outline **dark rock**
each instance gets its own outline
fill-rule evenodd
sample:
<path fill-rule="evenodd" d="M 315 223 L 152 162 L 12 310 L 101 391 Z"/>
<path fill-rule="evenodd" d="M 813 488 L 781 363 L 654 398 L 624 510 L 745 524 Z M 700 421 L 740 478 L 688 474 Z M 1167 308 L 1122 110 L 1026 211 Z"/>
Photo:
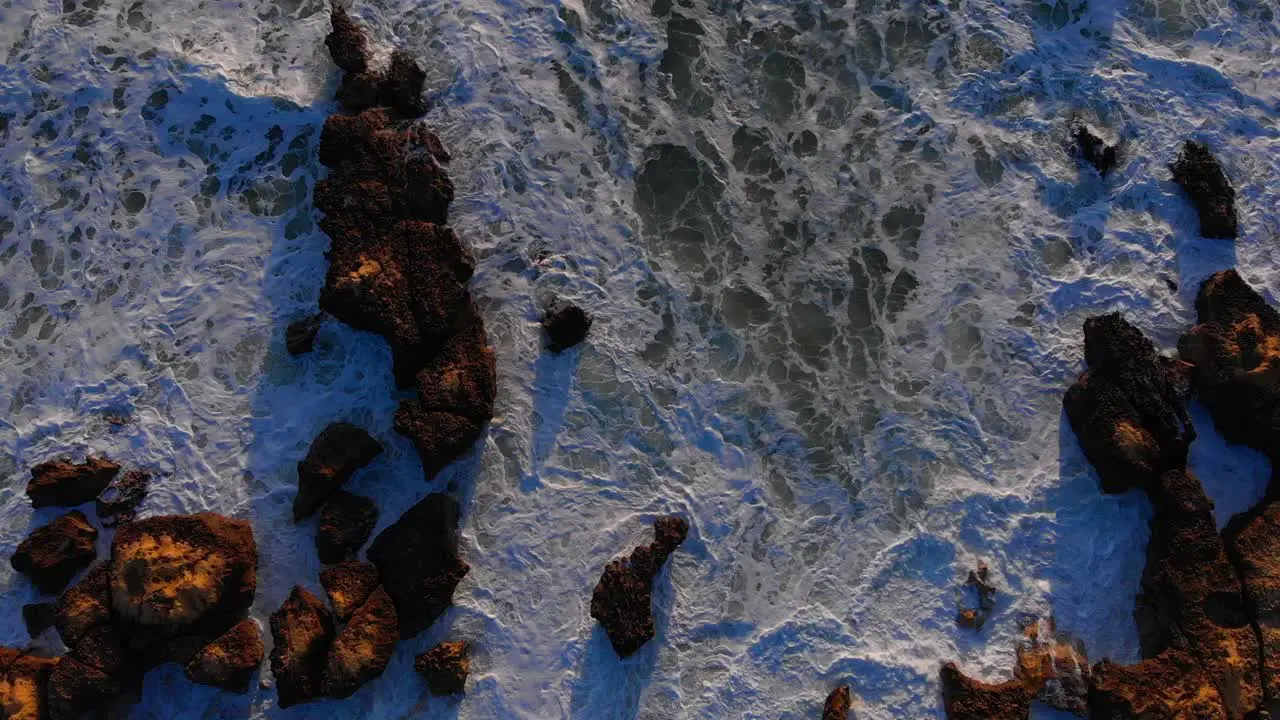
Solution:
<path fill-rule="evenodd" d="M 323 322 L 323 314 L 317 313 L 293 322 L 286 327 L 286 349 L 292 355 L 299 355 L 311 352 L 314 346 L 315 338 Z"/>
<path fill-rule="evenodd" d="M 327 564 L 338 563 L 355 556 L 368 539 L 377 523 L 378 514 L 377 507 L 371 499 L 340 490 L 332 495 L 322 508 L 316 539 L 317 554 L 321 562 Z"/>
<path fill-rule="evenodd" d="M 1254 619 L 1254 626 L 1260 640 L 1264 693 L 1269 698 L 1280 698 L 1280 503 L 1272 501 L 1263 503 L 1252 511 L 1233 518 L 1224 533 L 1228 543 L 1228 553 L 1239 574 L 1247 603 L 1247 614 Z"/>
<path fill-rule="evenodd" d="M 361 73 L 368 67 L 369 55 L 365 30 L 350 17 L 345 7 L 335 2 L 331 7 L 331 32 L 325 37 L 325 43 L 334 62 L 341 69 L 349 73 Z"/>
<path fill-rule="evenodd" d="M 43 720 L 48 717 L 46 698 L 48 681 L 52 669 L 58 662 L 58 658 L 38 656 L 10 648 L 0 648 L 0 711 L 7 720 Z"/>
<path fill-rule="evenodd" d="M 295 522 L 310 516 L 359 469 L 371 462 L 382 450 L 382 446 L 362 429 L 347 423 L 333 423 L 325 428 L 313 442 L 306 458 L 298 464 L 299 491 L 292 506 Z"/>
<path fill-rule="evenodd" d="M 1098 473 L 1105 493 L 1124 492 L 1135 485 L 1146 486 L 1166 471 L 1185 466 L 1187 452 L 1195 432 L 1185 405 L 1189 389 L 1183 364 L 1158 356 L 1151 342 L 1117 313 L 1089 318 L 1084 325 L 1086 362 L 1089 368 L 1064 395 L 1064 409 L 1085 454 Z"/>
<path fill-rule="evenodd" d="M 981 629 L 995 607 L 995 602 L 997 594 L 996 588 L 989 582 L 989 570 L 985 563 L 979 563 L 977 569 L 969 572 L 965 585 L 976 596 L 976 601 L 971 608 L 963 605 L 957 615 L 957 624 L 963 627 L 975 629 Z"/>
<path fill-rule="evenodd" d="M 1132 666 L 1123 666 L 1105 660 L 1094 666 L 1089 694 L 1089 718 L 1156 718 L 1208 720 L 1224 720 L 1241 717 L 1227 715 L 1222 697 L 1209 675 L 1190 653 L 1180 650 L 1171 650 Z"/>
<path fill-rule="evenodd" d="M 90 565 L 96 557 L 95 543 L 99 531 L 88 523 L 83 513 L 74 510 L 33 531 L 30 536 L 20 543 L 11 559 L 11 565 L 16 571 L 28 576 L 42 593 L 53 594 L 60 592 L 77 573 Z"/>
<path fill-rule="evenodd" d="M 483 433 L 484 425 L 464 416 L 448 412 L 426 411 L 416 399 L 402 401 L 394 419 L 396 431 L 412 440 L 421 459 L 425 476 L 429 480 L 470 449 Z"/>
<path fill-rule="evenodd" d="M 382 587 L 377 587 L 351 616 L 333 642 L 327 656 L 322 684 L 324 695 L 336 698 L 346 698 L 368 682 L 382 674 L 388 663 L 400 634 L 394 603 Z"/>
<path fill-rule="evenodd" d="M 851 699 L 849 686 L 839 686 L 831 691 L 824 704 L 822 720 L 848 720 L 851 707 Z"/>
<path fill-rule="evenodd" d="M 126 472 L 115 479 L 102 492 L 97 499 L 96 506 L 99 521 L 106 527 L 110 528 L 122 523 L 132 522 L 136 517 L 138 508 L 144 500 L 148 492 L 151 475 L 144 471 L 135 469 Z"/>
<path fill-rule="evenodd" d="M 1041 702 L 1054 708 L 1086 716 L 1088 686 L 1090 675 L 1088 661 L 1078 643 L 1056 633 L 1052 623 L 1031 622 L 1024 630 L 1024 638 L 1017 648 L 1017 662 L 1013 679 L 1000 684 L 987 684 L 964 676 L 954 664 L 950 663 L 944 668 L 942 676 L 948 718 L 1027 718 L 1032 700 Z"/>
<path fill-rule="evenodd" d="M 340 83 L 335 98 L 346 112 L 357 113 L 377 107 L 380 103 L 382 88 L 386 77 L 383 72 L 369 70 L 361 73 L 346 73 Z"/>
<path fill-rule="evenodd" d="M 141 689 L 141 670 L 129 657 L 124 641 L 114 627 L 107 625 L 98 625 L 86 632 L 52 670 L 48 685 L 49 718 L 78 718 L 87 714 L 102 715 L 105 709 L 122 697 L 137 698 Z"/>
<path fill-rule="evenodd" d="M 334 627 L 330 614 L 319 599 L 299 586 L 295 586 L 283 605 L 269 617 L 274 646 L 270 654 L 271 669 L 276 681 L 280 708 L 286 708 L 319 696 L 326 657 L 334 636 Z"/>
<path fill-rule="evenodd" d="M 1213 274 L 1201 285 L 1196 301 L 1199 323 L 1180 339 L 1179 348 L 1180 357 L 1191 364 L 1191 377 L 1196 393 L 1209 411 L 1219 432 L 1230 442 L 1246 445 L 1275 459 L 1280 458 L 1280 360 L 1280 315 L 1232 269 Z"/>
<path fill-rule="evenodd" d="M 663 566 L 668 556 L 686 539 L 689 527 L 687 521 L 679 517 L 670 516 L 657 519 L 654 526 L 655 540 L 648 545 L 637 547 L 628 557 L 613 560 L 606 567 L 593 593 L 591 605 L 591 616 L 600 622 L 606 631 L 617 654 L 624 658 L 632 654 L 654 636 L 655 632 L 651 608 L 652 582 Z"/>
<path fill-rule="evenodd" d="M 75 585 L 67 589 L 54 604 L 56 627 L 63 642 L 69 647 L 74 646 L 83 635 L 94 626 L 110 623 L 112 619 L 110 581 L 110 561 L 94 564 Z"/>
<path fill-rule="evenodd" d="M 401 116 L 408 118 L 420 117 L 428 111 L 428 105 L 421 95 L 426 75 L 410 54 L 398 49 L 392 53 L 380 90 L 381 103 L 396 110 Z"/>
<path fill-rule="evenodd" d="M 34 508 L 53 506 L 69 507 L 92 501 L 103 491 L 120 470 L 120 465 L 104 458 L 91 457 L 79 465 L 59 460 L 36 465 L 32 470 L 32 477 L 27 486 L 27 493 Z"/>
<path fill-rule="evenodd" d="M 258 623 L 246 617 L 212 643 L 205 646 L 185 667 L 185 674 L 193 682 L 239 693 L 248 692 L 253 675 L 261 665 L 264 657 L 264 648 Z"/>
<path fill-rule="evenodd" d="M 394 602 L 403 639 L 413 637 L 429 626 L 451 605 L 454 589 L 471 567 L 458 557 L 457 531 L 459 512 L 457 501 L 443 494 L 432 493 L 405 512 L 400 519 L 380 532 L 365 554 L 377 567 L 381 583 Z"/>
<path fill-rule="evenodd" d="M 35 638 L 54 625 L 56 621 L 56 611 L 53 603 L 33 603 L 23 605 L 22 612 L 24 622 L 31 637 Z"/>
<path fill-rule="evenodd" d="M 348 561 L 323 570 L 320 574 L 320 580 L 332 607 L 339 620 L 345 623 L 357 609 L 363 605 L 369 597 L 379 586 L 378 569 L 370 563 L 354 561 Z"/>
<path fill-rule="evenodd" d="M 941 677 L 945 712 L 948 720 L 1028 720 L 1033 694 L 1020 680 L 1014 679 L 998 684 L 990 684 L 969 678 L 961 673 L 954 663 L 948 663 L 942 668 Z"/>
<path fill-rule="evenodd" d="M 557 353 L 577 345 L 584 340 L 594 320 L 585 311 L 575 305 L 568 305 L 552 311 L 548 311 L 542 322 L 543 327 L 547 335 L 550 348 Z"/>
<path fill-rule="evenodd" d="M 470 647 L 465 641 L 441 642 L 415 659 L 415 670 L 424 677 L 431 693 L 442 696 L 463 694 L 465 690 L 465 683 L 470 670 Z"/>
<path fill-rule="evenodd" d="M 1116 165 L 1118 161 L 1118 151 L 1115 146 L 1107 145 L 1103 139 L 1092 133 L 1089 127 L 1081 122 L 1075 122 L 1072 128 L 1073 151 L 1083 160 L 1091 165 L 1104 178 Z"/>
<path fill-rule="evenodd" d="M 1232 239 L 1238 236 L 1238 222 L 1235 204 L 1235 192 L 1220 164 L 1205 144 L 1187 140 L 1180 152 L 1178 158 L 1170 167 L 1175 182 L 1180 185 L 1199 213 L 1201 236 L 1208 238 Z"/>

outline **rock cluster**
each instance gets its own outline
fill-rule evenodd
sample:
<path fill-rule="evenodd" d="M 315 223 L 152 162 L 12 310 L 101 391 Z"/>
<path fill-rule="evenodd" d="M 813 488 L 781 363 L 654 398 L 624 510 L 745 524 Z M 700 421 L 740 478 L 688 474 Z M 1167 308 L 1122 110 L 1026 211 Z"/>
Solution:
<path fill-rule="evenodd" d="M 1201 236 L 1208 238 L 1233 239 L 1238 235 L 1238 219 L 1235 204 L 1235 193 L 1221 165 L 1205 144 L 1193 141 L 1186 141 L 1175 162 L 1170 167 L 1174 181 L 1179 185 L 1195 207 L 1199 215 Z"/>
<path fill-rule="evenodd" d="M 607 634 L 616 653 L 621 657 L 630 656 L 654 636 L 655 630 L 652 612 L 652 583 L 671 553 L 686 539 L 689 528 L 687 521 L 679 517 L 668 516 L 658 518 L 654 524 L 655 540 L 649 544 L 635 548 L 629 556 L 611 561 L 605 568 L 592 596 L 591 616 L 600 622 Z"/>

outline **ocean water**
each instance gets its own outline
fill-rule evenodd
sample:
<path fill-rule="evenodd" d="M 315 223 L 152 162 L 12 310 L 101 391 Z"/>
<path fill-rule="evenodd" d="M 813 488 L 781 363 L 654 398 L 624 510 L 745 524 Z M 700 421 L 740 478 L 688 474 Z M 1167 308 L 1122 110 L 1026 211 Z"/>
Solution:
<path fill-rule="evenodd" d="M 328 7 L 318 0 L 0 0 L 0 475 L 0 542 L 7 552 L 53 512 L 32 513 L 22 492 L 29 466 L 52 457 L 98 452 L 158 473 L 143 514 L 216 510 L 252 520 L 263 557 L 255 616 L 263 623 L 296 582 L 318 591 L 313 525 L 289 521 L 298 461 L 323 425 L 342 419 L 366 426 L 388 449 L 351 484 L 379 500 L 382 528 L 430 489 L 464 496 L 463 554 L 472 567 L 447 615 L 419 638 L 400 644 L 389 670 L 350 699 L 279 710 L 269 687 L 239 697 L 189 685 L 175 666 L 152 671 L 131 718 L 814 719 L 833 685 L 851 684 L 858 719 L 941 718 L 937 670 L 946 659 L 989 681 L 1007 678 L 1021 622 L 1050 615 L 1096 659 L 1137 660 L 1133 599 L 1144 562 L 1150 507 L 1141 496 L 1103 497 L 1060 412 L 1061 393 L 1082 368 L 1080 324 L 1090 314 L 1120 309 L 1168 351 L 1194 319 L 1193 294 L 1208 273 L 1233 266 L 1271 298 L 1280 299 L 1280 8 L 1268 0 L 560 0 L 357 0 L 379 54 L 404 46 L 428 69 L 429 117 L 453 154 L 454 226 L 477 250 L 476 293 L 499 361 L 498 417 L 473 453 L 427 486 L 409 442 L 390 429 L 396 401 L 385 342 L 329 320 L 310 356 L 286 354 L 283 326 L 313 311 L 326 267 L 309 191 L 321 175 L 316 144 L 337 78 L 323 45 Z M 604 563 L 648 538 L 653 517 L 681 513 L 693 528 L 656 586 L 657 638 L 622 662 L 588 614 L 591 590 Z M 1237 243 L 1205 240 L 1166 170 L 1184 137 L 1208 141 L 1238 190 L 1243 233 Z M 1222 443 L 1198 407 L 1192 461 L 1225 520 L 1259 498 L 1270 469 L 1258 454 Z M 412 671 L 413 656 L 443 638 L 467 638 L 477 649 L 466 698 L 432 699 Z M 554 297 L 575 301 L 597 316 L 587 344 L 557 357 L 540 349 L 539 313 Z M 1105 182 L 1066 153 L 1066 124 L 1076 114 L 1122 145 L 1120 167 Z M 955 626 L 958 587 L 977 562 L 987 562 L 1000 593 L 993 617 L 978 634 Z M 0 643 L 26 643 L 19 608 L 35 591 L 0 563 Z"/>

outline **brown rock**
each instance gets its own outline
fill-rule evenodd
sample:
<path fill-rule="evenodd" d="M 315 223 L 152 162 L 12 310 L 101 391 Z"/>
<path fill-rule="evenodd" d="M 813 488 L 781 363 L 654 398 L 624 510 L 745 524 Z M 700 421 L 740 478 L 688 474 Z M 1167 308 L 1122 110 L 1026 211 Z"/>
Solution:
<path fill-rule="evenodd" d="M 382 588 L 378 587 L 368 597 L 338 634 L 328 653 L 321 687 L 325 695 L 336 698 L 346 698 L 385 670 L 400 634 L 395 608 L 391 599 Z"/>
<path fill-rule="evenodd" d="M 313 442 L 306 458 L 298 464 L 299 490 L 293 506 L 293 514 L 296 521 L 310 516 L 359 469 L 371 462 L 382 450 L 382 446 L 359 427 L 346 423 L 333 423 L 325 428 Z"/>
<path fill-rule="evenodd" d="M 561 352 L 578 344 L 584 340 L 593 322 L 592 318 L 583 310 L 577 306 L 570 304 L 546 313 L 543 319 L 542 324 L 547 336 L 550 348 L 555 352 Z"/>
<path fill-rule="evenodd" d="M 825 701 L 822 720 L 848 720 L 851 707 L 851 699 L 849 686 L 839 686 L 832 690 Z"/>
<path fill-rule="evenodd" d="M 112 481 L 97 498 L 96 503 L 98 518 L 104 527 L 112 528 L 121 523 L 132 522 L 136 517 L 138 508 L 144 500 L 148 492 L 151 475 L 144 471 L 135 469 L 126 472 Z"/>
<path fill-rule="evenodd" d="M 96 564 L 74 585 L 67 589 L 54 604 L 55 624 L 64 643 L 68 646 L 74 646 L 80 637 L 92 627 L 111 622 L 110 561 Z"/>
<path fill-rule="evenodd" d="M 57 658 L 41 657 L 8 648 L 0 648 L 0 711 L 7 720 L 42 720 L 48 716 L 45 698 L 49 675 L 58 662 Z"/>
<path fill-rule="evenodd" d="M 299 355 L 311 352 L 314 346 L 315 338 L 323 322 L 323 314 L 318 313 L 293 322 L 286 327 L 286 349 L 292 355 Z"/>
<path fill-rule="evenodd" d="M 1120 666 L 1105 660 L 1093 668 L 1089 699 L 1090 718 L 1136 718 L 1206 720 L 1226 720 L 1229 716 L 1224 709 L 1224 703 L 1214 683 L 1196 660 L 1187 651 L 1169 650 L 1160 655 L 1133 666 Z"/>
<path fill-rule="evenodd" d="M 87 714 L 100 714 L 122 696 L 137 697 L 141 687 L 141 669 L 128 654 L 124 641 L 115 628 L 109 625 L 97 625 L 86 631 L 52 670 L 48 686 L 49 715 L 52 719 L 81 717 Z"/>
<path fill-rule="evenodd" d="M 655 635 L 651 606 L 652 582 L 663 566 L 667 558 L 687 537 L 688 523 L 683 518 L 668 516 L 655 520 L 655 540 L 647 546 L 637 547 L 628 557 L 613 560 L 606 567 L 593 593 L 591 607 L 591 616 L 600 622 L 606 631 L 615 650 L 620 657 L 628 657 Z"/>
<path fill-rule="evenodd" d="M 471 665 L 469 645 L 465 641 L 441 642 L 415 659 L 415 670 L 424 676 L 429 689 L 433 694 L 444 696 L 465 693 L 465 684 Z"/>
<path fill-rule="evenodd" d="M 1175 161 L 1170 167 L 1174 180 L 1183 190 L 1197 210 L 1200 221 L 1200 234 L 1207 238 L 1234 239 L 1238 234 L 1238 220 L 1235 205 L 1235 192 L 1220 164 L 1205 144 L 1187 140 Z"/>
<path fill-rule="evenodd" d="M 371 499 L 339 490 L 332 495 L 322 508 L 316 539 L 317 554 L 322 563 L 329 564 L 341 562 L 356 555 L 368 539 L 377 523 L 378 514 L 377 507 Z"/>
<path fill-rule="evenodd" d="M 320 574 L 320 580 L 331 605 L 340 621 L 346 622 L 357 609 L 363 605 L 379 584 L 377 567 L 368 562 L 348 561 L 323 570 Z"/>
<path fill-rule="evenodd" d="M 410 638 L 429 626 L 451 605 L 454 589 L 471 567 L 458 557 L 457 532 L 459 508 L 455 500 L 443 494 L 432 493 L 406 511 L 402 517 L 379 534 L 365 554 L 377 567 L 381 583 L 394 602 L 403 638 Z"/>
<path fill-rule="evenodd" d="M 985 563 L 980 563 L 975 570 L 969 572 L 965 585 L 967 589 L 972 591 L 976 601 L 972 603 L 974 607 L 965 607 L 965 600 L 961 600 L 961 607 L 957 615 L 957 624 L 963 627 L 974 629 L 981 629 L 995 607 L 997 592 L 995 588 L 989 581 L 989 570 Z"/>
<path fill-rule="evenodd" d="M 120 465 L 104 458 L 89 457 L 84 463 L 76 464 L 62 460 L 43 463 L 32 468 L 32 477 L 27 486 L 27 492 L 33 507 L 61 506 L 68 507 L 92 501 L 101 493 L 120 470 Z"/>
<path fill-rule="evenodd" d="M 942 668 L 941 675 L 945 711 L 948 720 L 1026 720 L 1029 716 L 1033 693 L 1018 678 L 999 684 L 989 684 L 969 678 L 961 673 L 954 663 L 948 663 Z"/>
<path fill-rule="evenodd" d="M 280 708 L 286 708 L 319 696 L 326 656 L 334 636 L 333 622 L 328 611 L 320 600 L 299 586 L 295 586 L 292 592 L 280 608 L 269 617 L 274 646 L 270 655 L 271 669 L 276 681 Z"/>
<path fill-rule="evenodd" d="M 41 603 L 25 604 L 22 609 L 23 618 L 29 634 L 33 639 L 54 625 L 56 620 L 56 613 L 54 603 Z"/>
<path fill-rule="evenodd" d="M 1082 717 L 1087 716 L 1087 695 L 1091 673 L 1087 658 L 1081 645 L 1056 631 L 1052 621 L 1031 623 L 1024 630 L 1024 639 L 1017 648 L 1017 663 L 1014 677 L 1035 694 L 1036 700 L 1056 709 L 1074 713 Z"/>
<path fill-rule="evenodd" d="M 394 109 L 403 117 L 414 118 L 424 115 L 428 109 L 427 102 L 421 97 L 426 74 L 406 51 L 398 49 L 392 53 L 381 88 L 380 99 L 383 104 Z"/>
<path fill-rule="evenodd" d="M 258 624 L 251 619 L 245 618 L 216 640 L 203 648 L 185 667 L 185 674 L 191 681 L 233 692 L 244 693 L 248 691 L 253 674 L 261 665 L 264 655 L 264 648 Z"/>
<path fill-rule="evenodd" d="M 1266 501 L 1252 512 L 1234 518 L 1225 532 L 1228 542 L 1228 550 L 1239 573 L 1245 594 L 1248 614 L 1254 621 L 1260 641 L 1265 695 L 1270 698 L 1280 699 L 1280 503 Z"/>
<path fill-rule="evenodd" d="M 98 533 L 80 511 L 72 511 L 33 531 L 30 536 L 20 543 L 11 559 L 11 565 L 16 571 L 28 576 L 42 593 L 53 594 L 60 592 L 77 573 L 92 563 L 96 556 L 95 544 Z"/>
<path fill-rule="evenodd" d="M 1188 392 L 1185 376 L 1176 362 L 1157 355 L 1151 343 L 1133 326 L 1116 313 L 1089 318 L 1084 325 L 1086 362 L 1090 368 L 1073 384 L 1064 397 L 1064 409 L 1085 454 L 1098 473 L 1105 493 L 1123 492 L 1135 485 L 1144 486 L 1169 470 L 1185 466 L 1187 451 L 1196 434 L 1185 406 Z"/>
<path fill-rule="evenodd" d="M 366 35 L 364 29 L 350 17 L 345 7 L 335 2 L 331 7 L 331 32 L 325 37 L 325 43 L 334 62 L 341 69 L 349 73 L 361 73 L 367 68 L 369 60 Z"/>

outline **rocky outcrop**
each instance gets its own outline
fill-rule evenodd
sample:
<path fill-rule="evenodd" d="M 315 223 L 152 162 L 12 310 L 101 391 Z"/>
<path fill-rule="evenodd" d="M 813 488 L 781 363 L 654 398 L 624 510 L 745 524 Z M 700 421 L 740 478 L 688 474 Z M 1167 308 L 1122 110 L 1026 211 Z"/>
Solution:
<path fill-rule="evenodd" d="M 27 576 L 43 594 L 55 594 L 61 591 L 74 576 L 93 562 L 96 556 L 97 529 L 90 525 L 83 513 L 74 510 L 59 517 L 50 523 L 35 530 L 19 544 L 10 562 L 14 570 Z"/>
<path fill-rule="evenodd" d="M 547 336 L 550 349 L 555 352 L 561 352 L 578 344 L 584 340 L 594 320 L 578 306 L 570 304 L 547 312 L 542 321 L 542 325 Z"/>
<path fill-rule="evenodd" d="M 26 492 L 35 508 L 51 506 L 69 507 L 92 501 L 104 490 L 121 469 L 120 465 L 104 458 L 90 457 L 84 463 L 76 464 L 62 460 L 43 463 L 33 466 Z"/>
<path fill-rule="evenodd" d="M 186 675 L 191 681 L 233 692 L 244 693 L 248 691 L 252 677 L 263 661 L 264 648 L 258 623 L 246 617 L 217 639 L 200 650 L 186 665 L 184 669 Z"/>
<path fill-rule="evenodd" d="M 1215 720 L 1224 720 L 1243 716 L 1228 714 L 1222 697 L 1214 680 L 1192 654 L 1184 650 L 1171 650 L 1132 666 L 1122 666 L 1104 659 L 1093 668 L 1089 699 L 1090 717 L 1107 718 L 1137 718 Z"/>
<path fill-rule="evenodd" d="M 316 549 L 320 561 L 325 564 L 339 563 L 355 556 L 367 541 L 377 523 L 378 514 L 377 507 L 371 499 L 339 490 L 332 495 L 322 508 L 316 538 Z"/>
<path fill-rule="evenodd" d="M 377 568 L 381 583 L 395 604 L 402 638 L 410 638 L 427 628 L 451 605 L 454 589 L 471 568 L 458 555 L 457 533 L 459 509 L 456 499 L 434 492 L 406 511 L 401 518 L 381 532 L 369 547 L 366 556 Z"/>
<path fill-rule="evenodd" d="M 292 355 L 301 355 L 311 352 L 314 346 L 314 342 L 323 321 L 323 314 L 317 313 L 295 321 L 286 326 L 286 349 Z"/>
<path fill-rule="evenodd" d="M 1195 391 L 1210 413 L 1219 432 L 1230 442 L 1246 445 L 1276 459 L 1280 450 L 1280 315 L 1232 269 L 1213 274 L 1201 285 L 1196 302 L 1199 323 L 1179 340 L 1179 354 L 1191 367 L 1190 372 Z"/>
<path fill-rule="evenodd" d="M 1098 473 L 1104 491 L 1113 494 L 1149 484 L 1169 470 L 1185 466 L 1187 451 L 1195 435 L 1185 404 L 1189 391 L 1185 368 L 1177 361 L 1157 355 L 1154 346 L 1133 326 L 1116 313 L 1090 318 L 1084 324 L 1086 371 L 1065 393 L 1063 406 L 1085 455 Z"/>
<path fill-rule="evenodd" d="M 832 690 L 825 702 L 822 716 L 822 720 L 848 720 L 851 707 L 851 698 L 849 686 L 839 686 Z"/>
<path fill-rule="evenodd" d="M 1280 698 L 1280 502 L 1265 501 L 1255 509 L 1233 519 L 1225 532 L 1228 544 L 1228 551 L 1239 574 L 1244 591 L 1247 615 L 1252 619 L 1260 643 L 1264 694 L 1275 704 Z"/>
<path fill-rule="evenodd" d="M 431 693 L 443 696 L 463 694 L 471 665 L 469 645 L 463 641 L 441 642 L 415 659 L 415 670 L 423 676 Z"/>
<path fill-rule="evenodd" d="M 41 656 L 3 646 L 0 650 L 0 713 L 8 720 L 43 720 L 48 717 L 46 697 L 48 680 L 53 668 L 58 662 L 58 658 Z"/>
<path fill-rule="evenodd" d="M 1200 235 L 1207 238 L 1234 239 L 1238 234 L 1238 220 L 1235 205 L 1235 192 L 1220 164 L 1205 144 L 1193 141 L 1186 141 L 1176 160 L 1170 167 L 1174 180 L 1182 189 L 1197 210 L 1200 220 Z"/>
<path fill-rule="evenodd" d="M 980 563 L 975 570 L 970 571 L 965 583 L 965 588 L 973 595 L 973 602 L 968 602 L 962 599 L 956 620 L 957 624 L 963 627 L 974 629 L 981 629 L 994 609 L 998 590 L 989 582 L 989 570 L 985 563 Z"/>
<path fill-rule="evenodd" d="M 322 690 L 325 695 L 336 698 L 346 698 L 385 670 L 400 634 L 396 611 L 390 597 L 380 585 L 370 593 L 367 598 L 351 615 L 334 640 L 329 650 L 324 669 Z"/>
<path fill-rule="evenodd" d="M 1082 649 L 1077 643 L 1056 633 L 1052 623 L 1032 622 L 1024 630 L 1024 637 L 1017 647 L 1017 661 L 1012 679 L 998 684 L 985 683 L 965 676 L 953 662 L 944 666 L 941 675 L 945 709 L 950 720 L 1028 719 L 1032 702 L 1040 702 L 1057 709 L 1087 717 L 1090 668 Z"/>
<path fill-rule="evenodd" d="M 333 3 L 331 11 L 331 32 L 325 37 L 325 43 L 331 57 L 337 66 L 348 73 L 360 73 L 367 69 L 369 62 L 368 44 L 364 31 L 350 16 L 345 7 L 338 3 Z"/>
<path fill-rule="evenodd" d="M 382 450 L 382 446 L 362 429 L 351 424 L 338 422 L 328 425 L 313 442 L 305 459 L 298 463 L 298 475 L 299 489 L 293 505 L 293 513 L 295 521 L 311 516 L 358 470 L 372 461 Z"/>
<path fill-rule="evenodd" d="M 143 470 L 133 469 L 118 476 L 101 492 L 96 500 L 96 508 L 99 521 L 106 527 L 110 528 L 122 523 L 132 522 L 136 517 L 138 509 L 148 493 L 151 475 Z"/>
<path fill-rule="evenodd" d="M 618 655 L 624 658 L 632 654 L 654 636 L 655 632 L 651 606 L 652 583 L 671 553 L 686 539 L 689 527 L 683 518 L 669 516 L 658 518 L 654 523 L 655 540 L 648 545 L 637 547 L 629 556 L 611 561 L 606 567 L 593 592 L 590 615 L 601 623 Z"/>
<path fill-rule="evenodd" d="M 270 626 L 274 644 L 270 656 L 271 669 L 275 679 L 280 708 L 286 708 L 320 696 L 326 655 L 334 635 L 334 625 L 328 610 L 320 600 L 300 586 L 295 586 L 281 607 L 270 616 Z"/>
<path fill-rule="evenodd" d="M 377 568 L 371 563 L 348 561 L 324 570 L 320 573 L 320 580 L 332 608 L 340 621 L 346 622 L 356 610 L 361 607 L 375 590 L 380 587 Z"/>
<path fill-rule="evenodd" d="M 1118 161 L 1118 150 L 1116 146 L 1109 145 L 1100 137 L 1094 134 L 1088 126 L 1082 122 L 1076 121 L 1071 126 L 1072 149 L 1076 155 L 1095 169 L 1099 175 L 1105 177 L 1116 165 Z"/>

